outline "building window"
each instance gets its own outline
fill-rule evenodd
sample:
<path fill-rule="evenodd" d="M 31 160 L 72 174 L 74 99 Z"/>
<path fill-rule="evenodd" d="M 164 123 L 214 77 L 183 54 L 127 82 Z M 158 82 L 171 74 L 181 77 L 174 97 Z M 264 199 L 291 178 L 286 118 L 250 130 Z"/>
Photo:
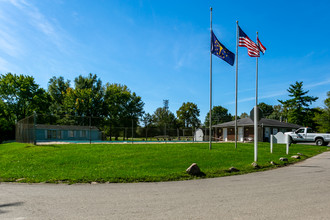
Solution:
<path fill-rule="evenodd" d="M 57 135 L 57 131 L 55 130 L 47 130 L 47 139 L 56 139 Z M 59 135 L 60 138 L 61 136 L 61 135 L 60 131 L 58 131 Z"/>
<path fill-rule="evenodd" d="M 57 139 L 61 139 L 62 137 L 62 132 L 61 131 L 57 131 Z"/>
<path fill-rule="evenodd" d="M 86 130 L 82 130 L 81 133 L 81 137 L 86 137 Z"/>
<path fill-rule="evenodd" d="M 73 130 L 69 130 L 68 133 L 68 137 L 74 137 L 74 131 Z"/>

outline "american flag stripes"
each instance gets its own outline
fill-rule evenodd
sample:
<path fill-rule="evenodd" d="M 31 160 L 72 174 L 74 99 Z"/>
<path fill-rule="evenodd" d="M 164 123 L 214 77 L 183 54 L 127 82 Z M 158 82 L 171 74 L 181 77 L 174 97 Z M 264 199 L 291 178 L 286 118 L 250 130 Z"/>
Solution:
<path fill-rule="evenodd" d="M 258 46 L 260 51 L 264 54 L 266 50 L 266 49 L 260 41 L 258 37 L 257 38 L 257 44 Z"/>
<path fill-rule="evenodd" d="M 260 57 L 259 49 L 258 45 L 251 40 L 242 30 L 238 25 L 239 31 L 239 46 L 242 47 L 247 47 L 248 51 L 248 55 L 251 57 Z"/>

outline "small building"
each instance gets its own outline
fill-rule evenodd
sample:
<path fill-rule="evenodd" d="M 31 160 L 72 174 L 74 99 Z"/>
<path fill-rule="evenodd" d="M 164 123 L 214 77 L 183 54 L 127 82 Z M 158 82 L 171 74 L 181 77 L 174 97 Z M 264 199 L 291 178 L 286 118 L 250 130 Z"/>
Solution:
<path fill-rule="evenodd" d="M 36 140 L 37 142 L 52 141 L 89 141 L 89 140 L 93 141 L 102 140 L 102 134 L 97 127 L 93 126 L 87 126 L 65 125 L 53 125 L 37 124 L 35 130 Z"/>
<path fill-rule="evenodd" d="M 271 119 L 262 118 L 258 123 L 258 141 L 262 141 L 269 142 L 271 134 L 275 135 L 279 132 L 285 132 L 294 130 L 302 126 L 293 124 Z M 237 130 L 238 128 L 237 136 L 237 140 L 241 142 L 246 141 L 254 141 L 254 121 L 250 118 L 237 119 Z M 226 122 L 221 124 L 212 126 L 215 130 L 215 140 L 222 141 L 235 141 L 235 121 Z"/>

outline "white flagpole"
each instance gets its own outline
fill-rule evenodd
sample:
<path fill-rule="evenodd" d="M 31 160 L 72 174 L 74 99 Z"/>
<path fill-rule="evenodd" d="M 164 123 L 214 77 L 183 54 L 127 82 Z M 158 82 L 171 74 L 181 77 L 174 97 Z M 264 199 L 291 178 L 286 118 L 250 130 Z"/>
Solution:
<path fill-rule="evenodd" d="M 212 148 L 212 50 L 211 52 L 212 47 L 211 42 L 212 44 L 212 7 L 210 7 L 210 33 L 211 37 L 210 42 L 211 47 L 210 50 L 210 102 L 209 119 L 209 150 L 213 149 Z"/>
<path fill-rule="evenodd" d="M 237 149 L 237 107 L 238 85 L 238 48 L 239 40 L 238 25 L 238 21 L 236 21 L 237 25 L 236 30 L 237 34 L 236 45 L 236 68 L 235 85 L 235 149 Z"/>
<path fill-rule="evenodd" d="M 258 156 L 258 113 L 257 109 L 258 103 L 258 57 L 256 57 L 256 96 L 254 112 L 254 161 L 257 162 Z M 257 40 L 258 38 L 258 31 L 257 33 Z M 258 41 L 256 41 L 257 43 L 258 45 Z"/>

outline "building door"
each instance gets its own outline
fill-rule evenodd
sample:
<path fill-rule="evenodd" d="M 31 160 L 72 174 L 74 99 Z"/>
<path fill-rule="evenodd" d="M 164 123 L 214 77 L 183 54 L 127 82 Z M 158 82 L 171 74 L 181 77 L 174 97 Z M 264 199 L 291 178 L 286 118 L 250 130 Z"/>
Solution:
<path fill-rule="evenodd" d="M 227 128 L 223 128 L 223 140 L 226 141 L 227 141 Z"/>
<path fill-rule="evenodd" d="M 264 141 L 268 141 L 267 142 L 270 140 L 270 136 L 271 128 L 269 127 L 265 127 Z"/>
<path fill-rule="evenodd" d="M 243 140 L 243 133 L 244 135 L 243 131 L 243 127 L 238 127 L 238 141 L 239 141 L 243 142 L 244 138 Z"/>

